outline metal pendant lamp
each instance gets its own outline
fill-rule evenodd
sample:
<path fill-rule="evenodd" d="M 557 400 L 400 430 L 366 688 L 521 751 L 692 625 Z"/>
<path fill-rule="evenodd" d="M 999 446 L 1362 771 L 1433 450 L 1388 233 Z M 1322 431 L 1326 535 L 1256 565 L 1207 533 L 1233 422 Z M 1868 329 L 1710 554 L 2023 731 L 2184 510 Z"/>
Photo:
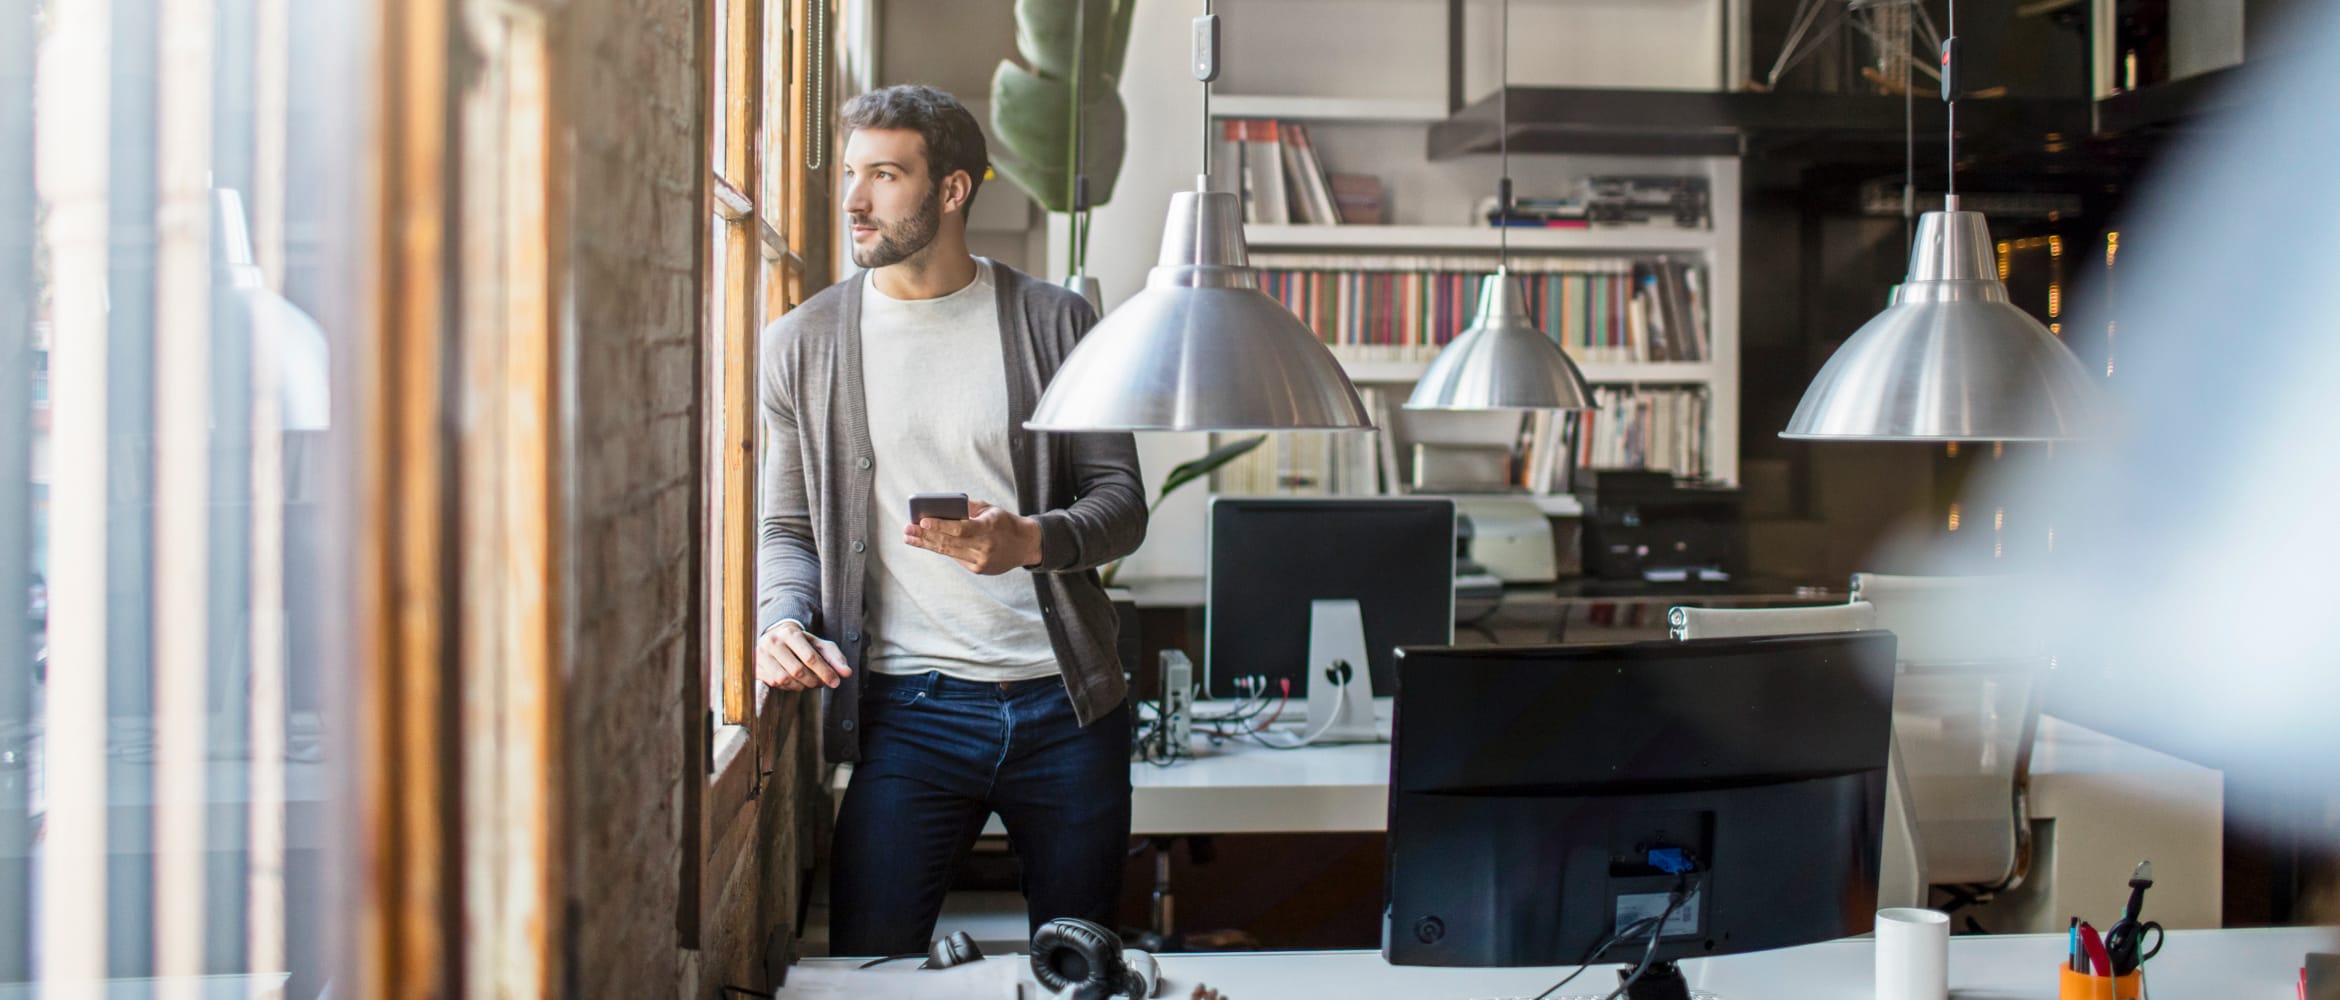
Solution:
<path fill-rule="evenodd" d="M 1526 308 L 1524 295 L 1508 273 L 1508 235 L 1512 203 L 1511 180 L 1508 174 L 1508 0 L 1502 6 L 1502 34 L 1499 79 L 1499 138 L 1502 167 L 1498 193 L 1499 267 L 1482 281 L 1477 312 L 1471 325 L 1441 350 L 1415 388 L 1404 407 L 1414 410 L 1584 409 L 1591 406 L 1591 393 L 1580 370 L 1553 339 L 1538 329 Z"/>
<path fill-rule="evenodd" d="M 1983 213 L 1960 210 L 1952 177 L 1944 211 L 1924 213 L 1918 223 L 1906 280 L 1894 289 L 1889 305 L 1840 347 L 1807 389 L 1781 436 L 1788 439 L 1906 441 L 2039 441 L 2068 439 L 2085 434 L 2098 387 L 2076 356 L 2038 321 L 2012 304 L 1998 273 L 1993 246 Z M 1951 165 L 1954 176 L 1954 118 L 1958 74 L 1953 3 L 1949 36 L 1944 40 L 1943 90 L 1951 115 Z"/>
<path fill-rule="evenodd" d="M 1259 290 L 1257 273 L 1249 267 L 1237 195 L 1209 190 L 1208 90 L 1205 86 L 1203 169 L 1195 191 L 1173 194 L 1157 263 L 1144 288 L 1099 322 L 1058 368 L 1026 428 L 1044 431 L 1149 431 L 1371 429 L 1370 415 L 1334 355 L 1291 311 Z M 1207 85 L 1218 74 L 1217 21 L 1206 0 L 1205 13 L 1196 21 L 1194 75 Z"/>

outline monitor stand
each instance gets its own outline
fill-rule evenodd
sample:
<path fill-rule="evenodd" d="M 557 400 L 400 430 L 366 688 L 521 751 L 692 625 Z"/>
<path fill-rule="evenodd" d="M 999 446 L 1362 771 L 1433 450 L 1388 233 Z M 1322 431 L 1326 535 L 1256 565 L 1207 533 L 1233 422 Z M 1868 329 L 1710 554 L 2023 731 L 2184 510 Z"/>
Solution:
<path fill-rule="evenodd" d="M 1312 600 L 1307 676 L 1308 684 L 1307 720 L 1302 731 L 1308 743 L 1377 742 L 1381 739 L 1373 715 L 1372 686 L 1361 609 L 1356 599 Z M 1346 675 L 1346 685 L 1336 679 Z"/>
<path fill-rule="evenodd" d="M 1686 981 L 1676 963 L 1668 961 L 1653 964 L 1628 989 L 1626 994 L 1627 1000 L 1692 1000 Z M 1630 970 L 1619 970 L 1620 981 L 1630 976 Z"/>

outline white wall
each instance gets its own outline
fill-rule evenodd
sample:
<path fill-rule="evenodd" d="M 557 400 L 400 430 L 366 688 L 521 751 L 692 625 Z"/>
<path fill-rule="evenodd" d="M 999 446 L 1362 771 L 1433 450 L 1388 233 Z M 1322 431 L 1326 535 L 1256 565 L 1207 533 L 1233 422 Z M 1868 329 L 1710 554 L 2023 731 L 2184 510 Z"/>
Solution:
<path fill-rule="evenodd" d="M 1014 0 L 885 0 L 875 16 L 878 39 L 874 81 L 879 86 L 919 82 L 949 91 L 970 108 L 984 125 L 988 141 L 997 142 L 989 130 L 989 82 L 1000 60 L 1015 57 Z M 1047 273 L 1046 260 L 1038 254 L 1034 202 L 1011 182 L 1000 176 L 984 184 L 970 217 L 970 251 L 1032 273 Z"/>

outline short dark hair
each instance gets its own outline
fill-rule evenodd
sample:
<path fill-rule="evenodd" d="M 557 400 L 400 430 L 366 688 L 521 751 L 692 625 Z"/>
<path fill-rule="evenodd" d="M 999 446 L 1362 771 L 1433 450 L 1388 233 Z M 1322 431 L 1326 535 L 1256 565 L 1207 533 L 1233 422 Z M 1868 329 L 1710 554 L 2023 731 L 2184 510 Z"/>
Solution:
<path fill-rule="evenodd" d="M 937 183 L 955 171 L 966 171 L 971 181 L 966 204 L 971 204 L 984 179 L 988 164 L 986 140 L 973 114 L 950 93 L 931 86 L 910 84 L 885 87 L 858 95 L 844 105 L 841 116 L 847 131 L 865 129 L 898 129 L 918 132 L 923 140 L 930 179 Z"/>

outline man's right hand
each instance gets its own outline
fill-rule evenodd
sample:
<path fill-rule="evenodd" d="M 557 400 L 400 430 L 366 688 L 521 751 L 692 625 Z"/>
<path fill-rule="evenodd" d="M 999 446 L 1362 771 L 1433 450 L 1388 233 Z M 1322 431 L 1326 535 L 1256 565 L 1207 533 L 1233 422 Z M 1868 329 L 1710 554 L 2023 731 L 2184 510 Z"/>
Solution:
<path fill-rule="evenodd" d="M 811 634 L 792 620 L 782 622 L 766 632 L 757 643 L 757 677 L 762 682 L 779 690 L 801 690 L 819 687 L 835 688 L 842 678 L 852 673 L 839 649 L 834 643 Z"/>

